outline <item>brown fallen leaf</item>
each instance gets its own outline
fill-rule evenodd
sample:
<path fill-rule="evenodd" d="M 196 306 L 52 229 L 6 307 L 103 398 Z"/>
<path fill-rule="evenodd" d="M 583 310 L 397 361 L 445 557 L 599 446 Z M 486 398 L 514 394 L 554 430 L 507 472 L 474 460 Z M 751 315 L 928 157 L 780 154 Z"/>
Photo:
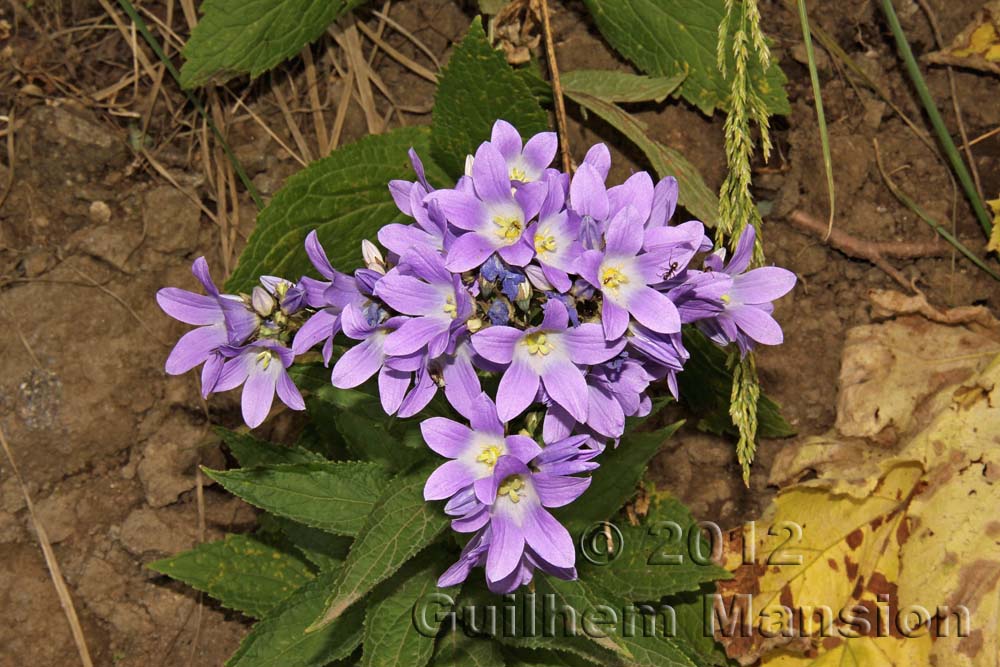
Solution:
<path fill-rule="evenodd" d="M 727 542 L 726 561 L 735 578 L 718 584 L 723 615 L 751 601 L 750 632 L 722 632 L 724 617 L 718 616 L 717 637 L 743 665 L 760 658 L 763 667 L 893 666 L 993 667 L 1000 652 L 1000 431 L 1000 345 L 989 331 L 946 326 L 914 317 L 851 330 L 845 352 L 837 428 L 828 435 L 809 439 L 784 451 L 773 467 L 771 482 L 787 485 L 751 531 L 732 532 Z M 845 428 L 861 435 L 844 435 Z"/>
<path fill-rule="evenodd" d="M 926 55 L 925 59 L 931 63 L 964 67 L 1000 74 L 1000 0 L 992 0 L 985 3 L 977 13 L 973 21 L 956 37 L 948 48 Z"/>

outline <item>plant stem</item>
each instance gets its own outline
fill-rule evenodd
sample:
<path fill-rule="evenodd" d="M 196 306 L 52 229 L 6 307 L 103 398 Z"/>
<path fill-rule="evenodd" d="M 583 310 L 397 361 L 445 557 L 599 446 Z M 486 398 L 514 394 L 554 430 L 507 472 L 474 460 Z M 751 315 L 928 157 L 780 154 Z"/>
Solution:
<path fill-rule="evenodd" d="M 798 0 L 797 4 L 803 38 L 806 50 L 811 82 L 816 108 L 816 113 L 820 136 L 822 152 L 827 181 L 829 200 L 829 214 L 827 236 L 832 232 L 835 214 L 835 188 L 828 129 L 826 121 L 818 73 L 815 60 L 815 53 L 812 41 L 809 20 L 805 0 Z"/>
<path fill-rule="evenodd" d="M 234 170 L 248 192 L 258 210 L 264 207 L 262 198 L 241 164 L 231 149 L 228 143 L 210 117 L 199 99 L 190 92 L 182 87 L 184 93 L 189 101 L 204 119 L 218 141 Z M 177 70 L 156 39 L 150 32 L 145 22 L 135 9 L 130 0 L 118 0 L 119 4 L 135 25 L 138 31 L 166 68 L 176 82 L 180 85 L 180 75 Z"/>
<path fill-rule="evenodd" d="M 946 127 L 927 86 L 898 19 L 891 0 L 881 0 L 881 4 L 910 78 L 930 119 L 936 134 L 949 161 L 987 237 L 992 234 L 992 226 L 989 215 L 976 189 L 969 172 L 956 147 Z"/>

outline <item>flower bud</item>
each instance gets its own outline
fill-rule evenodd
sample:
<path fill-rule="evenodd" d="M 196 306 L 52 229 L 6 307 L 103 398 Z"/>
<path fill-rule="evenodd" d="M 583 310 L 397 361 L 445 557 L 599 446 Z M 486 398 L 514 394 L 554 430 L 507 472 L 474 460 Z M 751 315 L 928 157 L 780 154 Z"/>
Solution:
<path fill-rule="evenodd" d="M 466 156 L 465 162 L 464 171 L 465 176 L 472 177 L 472 172 L 474 157 L 470 154 Z"/>
<path fill-rule="evenodd" d="M 386 265 L 383 257 L 377 246 L 370 241 L 366 239 L 362 241 L 362 254 L 367 268 L 382 274 L 385 274 Z"/>
<path fill-rule="evenodd" d="M 470 333 L 474 333 L 481 329 L 483 325 L 482 319 L 478 318 L 472 318 L 467 321 L 466 325 Z"/>
<path fill-rule="evenodd" d="M 532 293 L 532 289 L 530 283 L 527 281 L 523 281 L 518 286 L 515 300 L 518 307 L 523 311 L 527 312 L 530 306 L 530 301 Z"/>
<path fill-rule="evenodd" d="M 252 306 L 255 312 L 262 317 L 268 317 L 273 311 L 276 305 L 274 297 L 266 290 L 262 286 L 257 286 L 253 288 L 251 299 Z"/>

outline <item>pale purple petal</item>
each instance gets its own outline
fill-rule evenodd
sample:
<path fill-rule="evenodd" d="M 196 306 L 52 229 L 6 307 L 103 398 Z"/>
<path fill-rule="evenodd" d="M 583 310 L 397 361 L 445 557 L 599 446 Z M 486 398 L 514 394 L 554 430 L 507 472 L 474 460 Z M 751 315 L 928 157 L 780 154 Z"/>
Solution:
<path fill-rule="evenodd" d="M 538 455 L 542 451 L 538 444 L 532 438 L 522 435 L 512 435 L 505 438 L 505 446 L 508 454 L 515 457 L 524 463 L 528 463 Z"/>
<path fill-rule="evenodd" d="M 213 353 L 206 361 L 202 369 L 201 378 L 201 392 L 202 398 L 207 398 L 215 389 L 224 365 L 225 359 L 220 353 Z"/>
<path fill-rule="evenodd" d="M 522 138 L 516 129 L 509 122 L 502 120 L 497 120 L 493 126 L 491 134 L 491 143 L 507 161 L 519 157 L 522 151 Z"/>
<path fill-rule="evenodd" d="M 753 225 L 748 225 L 742 233 L 732 257 L 725 271 L 731 275 L 735 275 L 744 273 L 749 265 L 753 252 L 756 231 Z"/>
<path fill-rule="evenodd" d="M 302 355 L 321 341 L 325 341 L 336 333 L 339 328 L 340 316 L 325 310 L 319 310 L 311 316 L 295 334 L 292 344 L 292 350 L 295 355 Z"/>
<path fill-rule="evenodd" d="M 256 428 L 265 420 L 270 411 L 273 402 L 276 386 L 277 374 L 269 368 L 265 370 L 260 365 L 256 365 L 250 372 L 243 389 L 241 404 L 244 421 L 251 428 Z"/>
<path fill-rule="evenodd" d="M 384 411 L 389 415 L 395 414 L 403 400 L 411 380 L 411 373 L 384 367 L 379 370 L 378 376 L 379 398 Z"/>
<path fill-rule="evenodd" d="M 443 417 L 432 417 L 421 422 L 420 427 L 424 441 L 431 450 L 447 458 L 457 458 L 466 452 L 471 443 L 473 432 L 468 427 Z"/>
<path fill-rule="evenodd" d="M 427 479 L 424 488 L 424 499 L 430 501 L 447 499 L 474 481 L 474 474 L 464 462 L 453 460 L 446 462 L 437 468 Z"/>
<path fill-rule="evenodd" d="M 525 543 L 525 536 L 521 529 L 510 518 L 499 516 L 494 516 L 490 524 L 492 533 L 486 564 L 486 576 L 489 581 L 499 581 L 515 570 L 520 563 Z M 572 540 L 570 544 L 572 549 Z"/>
<path fill-rule="evenodd" d="M 602 309 L 602 324 L 604 333 L 608 340 L 615 340 L 621 337 L 628 327 L 629 317 L 628 311 L 617 304 L 606 298 L 603 302 Z"/>
<path fill-rule="evenodd" d="M 608 147 L 603 142 L 592 146 L 588 151 L 584 159 L 583 163 L 592 166 L 599 176 L 602 184 L 606 179 L 610 170 L 611 158 Z"/>
<path fill-rule="evenodd" d="M 584 161 L 579 167 L 571 182 L 570 189 L 570 197 L 572 208 L 581 216 L 589 215 L 596 220 L 606 220 L 609 212 L 609 203 L 603 179 L 595 168 Z"/>
<path fill-rule="evenodd" d="M 601 326 L 595 323 L 584 323 L 577 327 L 568 329 L 561 335 L 567 343 L 570 357 L 574 363 L 591 365 L 604 362 L 618 355 L 625 345 L 625 341 L 609 342 L 606 338 Z"/>
<path fill-rule="evenodd" d="M 676 178 L 668 176 L 657 183 L 654 189 L 653 198 L 649 219 L 649 226 L 662 226 L 667 224 L 674 214 L 678 198 L 679 188 Z"/>
<path fill-rule="evenodd" d="M 540 377 L 526 362 L 515 360 L 504 374 L 500 382 L 497 394 L 497 408 L 499 417 L 502 421 L 507 422 L 518 416 L 533 402 L 538 389 Z"/>
<path fill-rule="evenodd" d="M 608 196 L 611 214 L 624 209 L 629 206 L 635 209 L 640 226 L 649 218 L 654 191 L 652 180 L 647 172 L 641 171 L 632 175 L 622 184 L 608 189 Z"/>
<path fill-rule="evenodd" d="M 543 506 L 553 508 L 565 506 L 577 499 L 590 486 L 591 478 L 570 477 L 540 472 L 532 475 L 532 483 Z"/>
<path fill-rule="evenodd" d="M 606 255 L 629 257 L 636 255 L 642 247 L 644 232 L 642 221 L 638 216 L 635 209 L 630 206 L 626 206 L 611 220 L 606 233 Z"/>
<path fill-rule="evenodd" d="M 551 399 L 566 409 L 578 421 L 583 422 L 587 419 L 588 399 L 587 386 L 581 371 L 568 360 L 551 362 L 544 370 L 542 377 L 546 391 Z"/>
<path fill-rule="evenodd" d="M 313 230 L 307 236 L 304 243 L 306 252 L 310 260 L 316 269 L 321 275 L 329 280 L 333 278 L 337 273 L 331 265 L 323 248 L 319 241 L 317 232 Z"/>
<path fill-rule="evenodd" d="M 505 326 L 492 326 L 478 332 L 472 336 L 471 343 L 476 352 L 486 360 L 499 364 L 507 364 L 511 363 L 516 343 L 520 340 L 524 333 L 520 330 Z"/>
<path fill-rule="evenodd" d="M 506 203 L 512 200 L 510 178 L 505 159 L 496 148 L 487 142 L 483 142 L 477 150 L 474 159 L 472 170 L 472 177 L 476 192 L 480 199 L 487 204 L 495 204 Z"/>
<path fill-rule="evenodd" d="M 738 327 L 756 342 L 767 345 L 777 345 L 783 343 L 783 334 L 780 326 L 770 314 L 757 307 L 748 305 L 732 307 L 726 311 L 733 319 Z"/>
<path fill-rule="evenodd" d="M 186 372 L 204 362 L 221 346 L 226 344 L 228 339 L 224 327 L 217 325 L 199 327 L 188 332 L 180 338 L 167 358 L 165 368 L 166 372 L 171 375 L 178 375 Z"/>
<path fill-rule="evenodd" d="M 547 443 L 554 443 L 569 437 L 573 428 L 577 422 L 566 410 L 557 404 L 552 404 L 547 411 L 543 423 L 543 441 Z"/>
<path fill-rule="evenodd" d="M 440 242 L 428 233 L 415 225 L 407 225 L 396 223 L 392 223 L 381 228 L 378 233 L 379 242 L 385 247 L 398 255 L 402 255 L 407 250 L 415 246 L 424 246 L 432 248 L 438 247 Z"/>
<path fill-rule="evenodd" d="M 616 399 L 600 387 L 590 386 L 588 390 L 588 409 L 587 425 L 602 435 L 612 438 L 620 437 L 623 433 L 625 416 L 622 406 Z"/>
<path fill-rule="evenodd" d="M 159 290 L 156 295 L 157 302 L 163 311 L 171 317 L 187 324 L 196 325 L 209 325 L 223 321 L 223 314 L 219 301 L 216 297 L 197 294 L 183 289 L 168 287 Z"/>
<path fill-rule="evenodd" d="M 581 255 L 577 261 L 576 272 L 595 287 L 600 288 L 599 271 L 604 258 L 603 253 L 597 250 L 588 250 Z"/>
<path fill-rule="evenodd" d="M 680 331 L 681 322 L 679 314 L 673 302 L 666 296 L 649 287 L 644 286 L 635 290 L 629 295 L 627 305 L 629 310 L 638 322 L 651 329 L 660 333 L 672 333 Z"/>
<path fill-rule="evenodd" d="M 444 363 L 442 373 L 445 385 L 444 389 L 448 402 L 461 414 L 465 415 L 471 410 L 473 402 L 482 391 L 480 381 L 468 353 L 456 352 L 455 356 Z"/>
<path fill-rule="evenodd" d="M 254 364 L 254 358 L 252 353 L 243 353 L 225 362 L 213 390 L 215 392 L 220 392 L 227 391 L 239 386 L 245 382 Z"/>
<path fill-rule="evenodd" d="M 476 230 L 488 223 L 488 217 L 483 203 L 473 194 L 456 190 L 439 190 L 427 196 L 437 203 L 442 212 L 450 223 L 461 229 L 470 230 Z"/>
<path fill-rule="evenodd" d="M 300 392 L 286 371 L 282 370 L 277 379 L 276 389 L 279 399 L 288 407 L 293 410 L 304 410 L 305 406 L 303 398 Z"/>
<path fill-rule="evenodd" d="M 549 299 L 543 306 L 544 313 L 542 322 L 538 329 L 546 331 L 561 331 L 567 329 L 569 322 L 569 317 L 567 308 L 560 300 L 554 299 Z"/>
<path fill-rule="evenodd" d="M 546 181 L 537 181 L 521 184 L 517 189 L 515 195 L 515 199 L 521 207 L 523 214 L 525 220 L 530 220 L 538 214 L 547 196 L 549 185 Z"/>
<path fill-rule="evenodd" d="M 513 244 L 499 248 L 498 253 L 508 264 L 519 267 L 524 266 L 530 262 L 535 255 L 534 249 L 530 240 L 525 234 L 520 239 Z"/>
<path fill-rule="evenodd" d="M 557 134 L 553 132 L 545 132 L 533 135 L 524 146 L 522 154 L 523 161 L 527 169 L 529 177 L 537 179 L 544 169 L 552 162 L 558 148 L 558 141 Z"/>
<path fill-rule="evenodd" d="M 538 507 L 532 514 L 530 520 L 526 521 L 523 527 L 523 539 L 535 552 L 544 561 L 556 567 L 565 568 L 572 567 L 575 562 L 575 551 L 573 541 L 568 531 L 544 508 Z M 495 542 L 497 537 L 494 529 L 493 538 Z M 491 556 L 493 546 L 491 544 Z"/>
<path fill-rule="evenodd" d="M 408 418 L 422 411 L 436 395 L 437 385 L 426 367 L 417 370 L 415 385 L 402 401 L 397 414 L 401 418 Z"/>
<path fill-rule="evenodd" d="M 411 354 L 421 349 L 437 336 L 448 331 L 450 325 L 448 320 L 442 318 L 428 317 L 416 317 L 405 321 L 398 329 L 387 336 L 384 343 L 385 354 L 392 356 L 403 356 Z"/>
<path fill-rule="evenodd" d="M 448 249 L 446 264 L 447 270 L 459 273 L 480 267 L 496 249 L 498 245 L 487 237 L 477 233 L 466 233 L 454 240 Z"/>
<path fill-rule="evenodd" d="M 765 267 L 755 269 L 734 278 L 732 288 L 730 293 L 734 302 L 748 304 L 760 304 L 770 302 L 783 296 L 793 288 L 796 281 L 796 275 L 786 269 L 775 267 Z"/>
<path fill-rule="evenodd" d="M 356 387 L 363 383 L 373 376 L 383 364 L 384 354 L 380 341 L 375 340 L 377 336 L 373 336 L 346 351 L 340 358 L 334 366 L 331 377 L 331 381 L 334 386 L 343 389 Z"/>
<path fill-rule="evenodd" d="M 415 277 L 401 274 L 396 269 L 388 273 L 377 283 L 375 291 L 376 295 L 392 308 L 401 313 L 409 315 L 423 315 L 443 313 L 444 297 L 439 289 Z"/>
<path fill-rule="evenodd" d="M 473 429 L 477 432 L 495 436 L 502 437 L 504 432 L 503 425 L 499 418 L 495 404 L 485 392 L 482 392 L 475 402 L 472 411 L 467 416 Z"/>

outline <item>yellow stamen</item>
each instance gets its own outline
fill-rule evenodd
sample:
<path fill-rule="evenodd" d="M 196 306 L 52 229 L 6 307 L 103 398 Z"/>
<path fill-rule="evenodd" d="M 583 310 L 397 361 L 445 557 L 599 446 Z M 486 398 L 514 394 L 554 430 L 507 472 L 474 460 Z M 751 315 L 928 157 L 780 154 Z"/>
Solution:
<path fill-rule="evenodd" d="M 534 246 L 537 253 L 541 254 L 545 252 L 555 252 L 557 248 L 556 240 L 554 236 L 541 233 L 536 233 L 534 240 Z"/>
<path fill-rule="evenodd" d="M 514 167 L 510 169 L 510 180 L 525 182 L 527 182 L 527 176 L 524 170 L 518 167 Z"/>
<path fill-rule="evenodd" d="M 724 304 L 728 304 L 731 302 L 731 298 L 729 294 L 722 294 L 721 299 Z"/>
<path fill-rule="evenodd" d="M 623 273 L 619 267 L 608 267 L 602 270 L 600 282 L 606 288 L 616 289 L 621 285 L 629 283 L 628 277 Z"/>
<path fill-rule="evenodd" d="M 536 332 L 526 336 L 523 342 L 527 347 L 530 354 L 535 355 L 548 355 L 554 349 L 554 345 L 547 340 L 547 335 L 543 332 Z"/>
<path fill-rule="evenodd" d="M 518 503 L 520 499 L 518 494 L 525 486 L 523 479 L 518 475 L 511 475 L 502 482 L 498 490 L 498 495 L 501 496 L 505 495 L 509 496 L 510 501 L 514 503 Z"/>
<path fill-rule="evenodd" d="M 262 365 L 264 370 L 267 370 L 271 361 L 273 355 L 272 351 L 268 350 L 263 350 L 256 355 L 256 362 Z"/>
<path fill-rule="evenodd" d="M 498 228 L 495 233 L 501 238 L 511 242 L 515 241 L 520 238 L 523 228 L 523 224 L 520 219 L 512 217 L 507 217 L 497 216 L 493 218 L 493 222 Z"/>
<path fill-rule="evenodd" d="M 488 446 L 483 448 L 482 452 L 479 455 L 476 460 L 485 464 L 492 469 L 499 457 L 502 453 L 499 447 L 495 446 Z"/>
<path fill-rule="evenodd" d="M 454 296 L 447 296 L 443 307 L 443 311 L 447 314 L 453 319 L 457 317 L 457 308 Z"/>

